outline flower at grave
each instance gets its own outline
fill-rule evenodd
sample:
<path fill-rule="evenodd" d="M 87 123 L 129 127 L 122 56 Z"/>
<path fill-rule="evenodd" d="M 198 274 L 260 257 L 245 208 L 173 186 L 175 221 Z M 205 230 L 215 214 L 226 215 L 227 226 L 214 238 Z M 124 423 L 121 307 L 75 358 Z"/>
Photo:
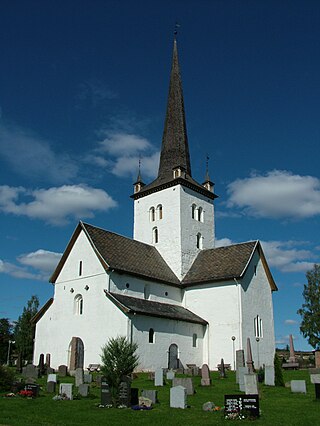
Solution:
<path fill-rule="evenodd" d="M 4 396 L 7 397 L 15 397 L 16 395 L 15 394 L 11 392 L 12 393 L 8 393 Z"/>
<path fill-rule="evenodd" d="M 33 397 L 33 392 L 29 390 L 21 390 L 18 394 L 23 397 Z"/>

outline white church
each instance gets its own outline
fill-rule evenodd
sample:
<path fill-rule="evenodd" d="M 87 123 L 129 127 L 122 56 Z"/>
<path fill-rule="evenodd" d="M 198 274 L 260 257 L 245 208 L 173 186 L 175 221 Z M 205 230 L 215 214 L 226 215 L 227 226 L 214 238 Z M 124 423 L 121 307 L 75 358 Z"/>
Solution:
<path fill-rule="evenodd" d="M 143 184 L 140 173 L 134 187 L 134 234 L 132 239 L 83 222 L 78 224 L 63 255 L 50 280 L 54 287 L 54 296 L 40 309 L 35 318 L 36 324 L 34 363 L 38 363 L 40 354 L 50 354 L 52 368 L 65 364 L 72 370 L 78 367 L 86 368 L 91 364 L 100 364 L 101 347 L 106 344 L 109 338 L 121 335 L 138 344 L 139 371 L 154 371 L 157 367 L 170 368 L 182 368 L 189 364 L 201 365 L 207 363 L 212 371 L 216 369 L 222 358 L 234 368 L 235 350 L 247 348 L 247 338 L 250 338 L 255 367 L 273 364 L 275 347 L 272 292 L 277 290 L 259 241 L 253 241 L 215 248 L 214 200 L 216 196 L 207 171 L 204 183 L 200 184 L 192 178 L 181 81 L 176 41 L 174 41 L 172 68 L 158 175 L 154 182 Z"/>

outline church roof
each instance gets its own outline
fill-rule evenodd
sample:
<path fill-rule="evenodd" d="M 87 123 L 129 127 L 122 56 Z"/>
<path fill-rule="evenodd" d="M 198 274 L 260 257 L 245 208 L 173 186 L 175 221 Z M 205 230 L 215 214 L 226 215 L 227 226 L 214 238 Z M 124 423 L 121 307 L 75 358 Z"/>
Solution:
<path fill-rule="evenodd" d="M 80 222 L 73 235 L 55 271 L 50 279 L 50 282 L 55 282 L 81 230 L 85 232 L 93 248 L 102 264 L 105 268 L 140 276 L 162 282 L 179 285 L 179 280 L 166 263 L 156 248 L 152 246 L 85 223 Z"/>
<path fill-rule="evenodd" d="M 185 116 L 184 102 L 181 78 L 178 58 L 177 43 L 174 39 L 173 55 L 166 115 L 162 143 L 158 175 L 156 179 L 149 184 L 144 186 L 140 191 L 131 196 L 136 199 L 147 195 L 150 193 L 161 190 L 165 188 L 180 184 L 191 188 L 196 191 L 201 193 L 211 199 L 218 197 L 194 180 L 191 173 L 191 166 Z M 182 176 L 175 178 L 173 176 L 173 169 L 180 167 L 182 171 Z"/>
<path fill-rule="evenodd" d="M 106 296 L 111 300 L 124 312 L 129 313 L 151 316 L 169 319 L 178 320 L 206 325 L 207 321 L 198 316 L 184 307 L 166 303 L 162 303 L 129 296 L 116 293 L 110 293 L 105 291 Z"/>

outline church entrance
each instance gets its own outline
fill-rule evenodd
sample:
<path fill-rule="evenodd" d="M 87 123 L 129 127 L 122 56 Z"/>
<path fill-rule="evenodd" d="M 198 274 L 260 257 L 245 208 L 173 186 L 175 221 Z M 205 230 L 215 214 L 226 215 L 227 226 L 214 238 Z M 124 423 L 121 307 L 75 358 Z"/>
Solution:
<path fill-rule="evenodd" d="M 168 357 L 168 368 L 171 369 L 176 369 L 179 367 L 178 352 L 178 347 L 176 344 L 172 344 L 169 346 Z"/>
<path fill-rule="evenodd" d="M 69 355 L 68 366 L 70 371 L 74 371 L 78 368 L 83 368 L 84 366 L 84 345 L 82 340 L 78 337 L 72 337 L 72 339 L 69 346 Z"/>

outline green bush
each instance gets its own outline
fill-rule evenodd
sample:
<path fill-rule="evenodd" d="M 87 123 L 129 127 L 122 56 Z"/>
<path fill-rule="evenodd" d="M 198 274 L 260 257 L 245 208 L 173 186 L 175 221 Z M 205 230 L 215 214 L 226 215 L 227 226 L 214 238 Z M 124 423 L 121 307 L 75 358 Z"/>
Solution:
<path fill-rule="evenodd" d="M 14 381 L 14 375 L 13 371 L 8 368 L 5 367 L 0 365 L 0 391 L 8 391 L 11 389 L 13 381 Z"/>
<path fill-rule="evenodd" d="M 277 353 L 275 353 L 274 360 L 275 379 L 275 386 L 285 386 L 282 369 L 281 362 L 281 361 Z"/>

